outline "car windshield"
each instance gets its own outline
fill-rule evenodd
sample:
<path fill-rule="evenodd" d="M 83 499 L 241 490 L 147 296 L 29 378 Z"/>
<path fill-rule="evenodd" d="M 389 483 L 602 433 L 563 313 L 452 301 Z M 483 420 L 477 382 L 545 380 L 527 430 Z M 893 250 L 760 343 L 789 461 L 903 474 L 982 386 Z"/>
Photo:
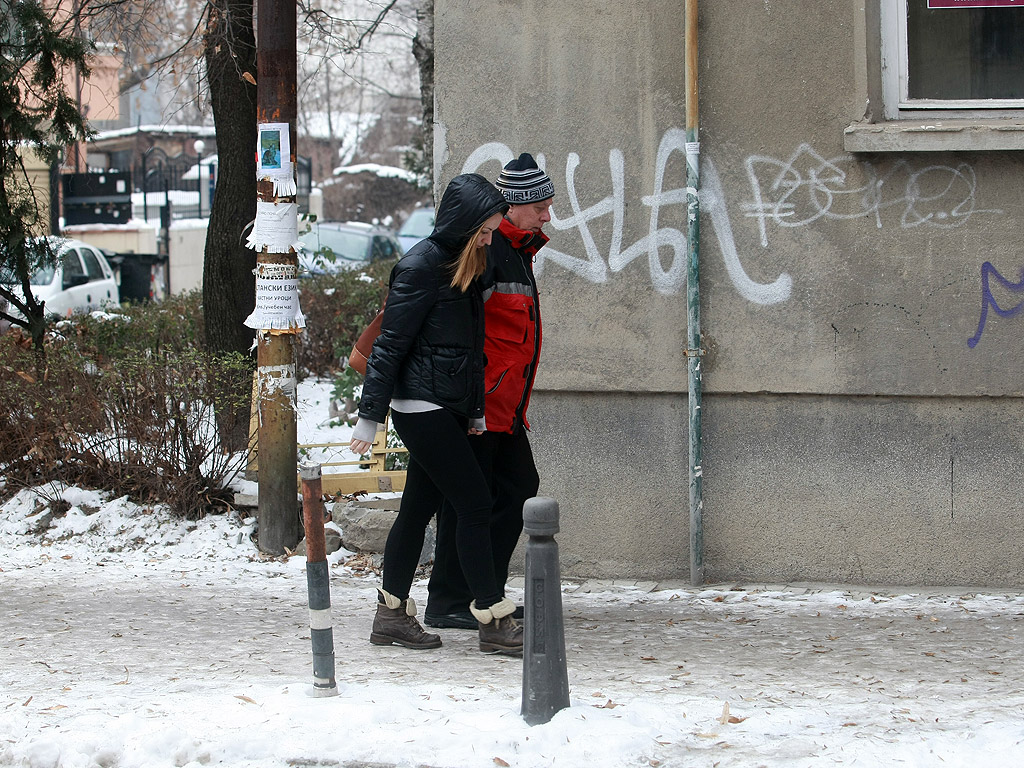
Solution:
<path fill-rule="evenodd" d="M 300 242 L 306 247 L 314 251 L 321 249 L 330 251 L 337 258 L 355 261 L 368 261 L 370 235 L 348 230 L 340 230 L 320 227 L 316 230 L 300 236 Z"/>
<path fill-rule="evenodd" d="M 433 230 L 434 224 L 434 211 L 430 209 L 417 209 L 412 212 L 399 231 L 399 235 L 412 237 L 425 238 L 429 236 Z"/>
<path fill-rule="evenodd" d="M 51 237 L 27 240 L 25 244 L 25 255 L 31 263 L 39 264 L 44 261 L 60 261 L 58 256 L 65 242 L 62 238 Z M 0 284 L 9 285 L 20 285 L 20 280 L 14 270 L 8 256 L 8 250 L 0 244 L 0 280 Z M 56 266 L 51 264 L 37 267 L 30 278 L 30 285 L 37 286 L 47 286 L 53 282 L 56 271 Z"/>
<path fill-rule="evenodd" d="M 49 285 L 53 280 L 55 271 L 53 267 L 44 267 L 39 269 L 31 276 L 30 285 L 40 286 Z M 17 285 L 20 281 L 10 268 L 5 266 L 0 268 L 0 284 L 11 285 Z"/>

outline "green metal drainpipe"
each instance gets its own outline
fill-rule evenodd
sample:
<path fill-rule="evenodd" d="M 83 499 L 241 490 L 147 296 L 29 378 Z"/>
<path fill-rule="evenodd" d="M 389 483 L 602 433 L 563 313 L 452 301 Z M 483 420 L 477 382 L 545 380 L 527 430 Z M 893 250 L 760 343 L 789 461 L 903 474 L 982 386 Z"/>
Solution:
<path fill-rule="evenodd" d="M 697 72 L 698 68 L 697 45 L 697 0 L 685 0 L 686 156 L 687 176 L 687 240 L 688 244 L 687 295 L 687 332 L 688 400 L 689 485 L 690 577 L 691 585 L 696 586 L 704 583 L 703 538 L 702 456 L 702 359 L 700 313 L 699 268 L 699 140 Z"/>

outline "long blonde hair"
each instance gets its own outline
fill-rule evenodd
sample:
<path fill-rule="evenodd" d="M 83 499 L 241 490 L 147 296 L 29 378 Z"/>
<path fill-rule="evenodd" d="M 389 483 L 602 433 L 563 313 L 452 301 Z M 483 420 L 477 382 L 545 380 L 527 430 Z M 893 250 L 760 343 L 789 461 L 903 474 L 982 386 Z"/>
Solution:
<path fill-rule="evenodd" d="M 460 254 L 455 264 L 455 269 L 451 286 L 465 292 L 474 279 L 482 275 L 486 267 L 486 248 L 477 245 L 478 240 L 487 222 L 485 221 L 472 235 Z"/>

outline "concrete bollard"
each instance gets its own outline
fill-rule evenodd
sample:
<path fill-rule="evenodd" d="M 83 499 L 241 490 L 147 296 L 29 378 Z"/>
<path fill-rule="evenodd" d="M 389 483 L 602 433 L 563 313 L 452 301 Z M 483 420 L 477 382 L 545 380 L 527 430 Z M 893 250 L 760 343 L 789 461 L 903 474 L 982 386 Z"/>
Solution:
<path fill-rule="evenodd" d="M 303 462 L 300 467 L 307 560 L 306 568 L 310 619 L 310 630 L 313 658 L 313 694 L 319 698 L 338 695 L 335 677 L 335 664 L 328 564 L 326 560 L 321 468 L 319 464 Z"/>
<path fill-rule="evenodd" d="M 557 502 L 552 498 L 536 497 L 525 501 L 523 513 L 525 533 L 529 536 L 526 546 L 524 647 L 522 708 L 520 713 L 529 725 L 546 724 L 559 710 L 569 707 L 569 688 L 567 675 L 558 547 L 553 537 L 559 530 L 559 510 Z"/>

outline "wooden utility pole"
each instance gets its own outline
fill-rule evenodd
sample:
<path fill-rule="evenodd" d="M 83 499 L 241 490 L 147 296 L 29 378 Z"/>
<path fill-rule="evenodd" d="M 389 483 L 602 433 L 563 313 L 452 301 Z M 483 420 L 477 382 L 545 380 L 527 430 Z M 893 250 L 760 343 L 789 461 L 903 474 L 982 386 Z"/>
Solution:
<path fill-rule="evenodd" d="M 258 0 L 257 78 L 258 167 L 257 192 L 257 218 L 253 234 L 257 249 L 257 307 L 253 317 L 258 329 L 257 340 L 259 430 L 258 435 L 258 544 L 261 551 L 277 555 L 297 545 L 300 531 L 297 485 L 297 438 L 295 408 L 295 335 L 301 331 L 302 323 L 283 320 L 271 298 L 286 292 L 297 296 L 297 254 L 280 232 L 290 226 L 286 216 L 270 225 L 275 210 L 289 214 L 296 201 L 294 175 L 297 150 L 295 128 L 297 110 L 296 3 L 273 0 Z M 276 126 L 277 156 L 272 151 L 275 132 L 263 130 L 269 126 Z"/>

